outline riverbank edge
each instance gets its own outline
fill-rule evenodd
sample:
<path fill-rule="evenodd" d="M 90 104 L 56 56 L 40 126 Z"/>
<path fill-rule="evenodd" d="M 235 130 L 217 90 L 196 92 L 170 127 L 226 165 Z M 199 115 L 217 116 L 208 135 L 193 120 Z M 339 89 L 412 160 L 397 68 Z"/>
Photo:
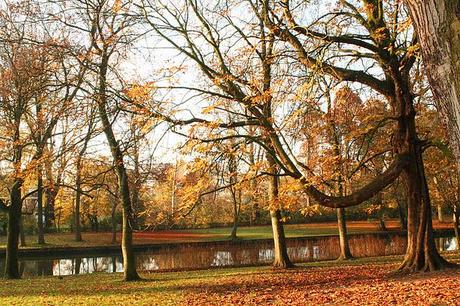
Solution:
<path fill-rule="evenodd" d="M 70 247 L 62 246 L 31 248 L 19 248 L 19 258 L 33 259 L 35 257 L 41 257 L 74 255 L 108 254 L 113 255 L 117 255 L 121 254 L 121 248 L 120 244 L 112 245 L 91 246 L 83 247 Z M 261 243 L 273 244 L 273 239 L 268 238 L 262 239 L 248 239 L 205 241 L 175 242 L 167 243 L 159 243 L 137 244 L 133 246 L 135 252 L 157 251 L 163 249 L 168 249 L 192 247 L 207 247 L 231 245 L 231 246 L 246 245 Z M 386 236 L 393 235 L 406 236 L 408 232 L 399 230 L 389 231 L 355 233 L 349 234 L 349 237 L 368 235 Z M 285 238 L 289 241 L 301 241 L 316 240 L 329 237 L 338 236 L 330 233 L 330 235 L 306 236 Z M 434 231 L 435 238 L 448 237 L 454 236 L 454 231 L 451 229 L 442 229 Z M 0 248 L 0 258 L 4 258 L 6 254 L 6 248 Z"/>

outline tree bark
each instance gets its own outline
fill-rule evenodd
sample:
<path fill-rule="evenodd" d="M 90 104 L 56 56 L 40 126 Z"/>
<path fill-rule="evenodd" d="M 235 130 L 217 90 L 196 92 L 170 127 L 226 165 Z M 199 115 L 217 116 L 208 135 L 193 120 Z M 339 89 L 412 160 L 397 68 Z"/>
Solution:
<path fill-rule="evenodd" d="M 79 242 L 82 241 L 81 228 L 81 221 L 80 219 L 81 215 L 80 211 L 81 201 L 81 171 L 82 163 L 81 156 L 80 154 L 77 158 L 76 165 L 76 181 L 75 185 L 76 189 L 75 198 L 75 210 L 74 214 L 75 236 L 75 241 Z"/>
<path fill-rule="evenodd" d="M 114 203 L 112 206 L 111 214 L 112 228 L 112 236 L 111 243 L 114 244 L 117 242 L 117 228 L 116 211 L 117 205 L 118 203 L 116 199 L 114 199 Z"/>
<path fill-rule="evenodd" d="M 457 244 L 457 249 L 460 250 L 460 240 L 459 225 L 460 211 L 458 206 L 457 204 L 452 208 L 454 209 L 453 216 L 453 224 L 455 236 Z"/>
<path fill-rule="evenodd" d="M 425 175 L 422 153 L 422 145 L 417 136 L 415 126 L 415 111 L 412 104 L 412 98 L 405 97 L 406 119 L 399 122 L 399 134 L 396 141 L 400 149 L 408 150 L 412 156 L 410 165 L 403 170 L 403 182 L 405 186 L 408 203 L 408 243 L 404 260 L 398 270 L 406 272 L 441 270 L 452 265 L 441 257 L 434 242 L 431 209 L 431 205 L 428 187 Z"/>
<path fill-rule="evenodd" d="M 124 281 L 130 281 L 139 280 L 140 278 L 136 270 L 135 258 L 132 235 L 133 227 L 133 218 L 131 201 L 128 176 L 123 158 L 123 154 L 119 143 L 116 138 L 110 121 L 107 112 L 107 74 L 109 58 L 108 50 L 104 49 L 99 67 L 99 87 L 97 100 L 99 116 L 103 125 L 103 129 L 110 147 L 117 176 L 122 207 L 122 240 L 121 245 L 123 258 L 124 272 Z"/>
<path fill-rule="evenodd" d="M 347 233 L 346 221 L 345 210 L 344 208 L 339 208 L 335 211 L 337 211 L 337 217 L 339 234 L 340 250 L 340 255 L 338 259 L 339 260 L 345 260 L 353 258 L 352 254 L 351 253 L 349 245 L 349 241 Z"/>
<path fill-rule="evenodd" d="M 279 180 L 277 176 L 276 166 L 275 162 L 271 156 L 267 153 L 267 158 L 272 176 L 269 177 L 269 192 L 270 214 L 273 233 L 274 245 L 274 261 L 272 266 L 276 268 L 289 268 L 294 266 L 290 260 L 287 251 L 286 240 L 285 236 L 283 223 L 278 201 L 279 189 Z"/>
<path fill-rule="evenodd" d="M 27 245 L 26 240 L 24 228 L 24 215 L 21 214 L 20 221 L 20 247 L 25 247 Z"/>
<path fill-rule="evenodd" d="M 19 279 L 20 277 L 18 261 L 18 248 L 20 229 L 20 223 L 22 206 L 21 195 L 21 188 L 23 183 L 21 179 L 17 179 L 12 188 L 10 192 L 10 204 L 8 212 L 7 246 L 6 250 L 5 269 L 5 278 L 10 279 Z"/>
<path fill-rule="evenodd" d="M 422 53 L 423 60 L 426 68 L 429 81 L 439 109 L 441 112 L 449 130 L 450 144 L 456 157 L 458 167 L 460 172 L 460 0 L 406 0 L 416 30 Z"/>
<path fill-rule="evenodd" d="M 43 210 L 43 175 L 42 166 L 40 163 L 37 167 L 37 219 L 38 235 L 37 240 L 38 244 L 45 244 L 43 215 L 44 217 Z M 41 153 L 40 156 L 42 155 Z"/>

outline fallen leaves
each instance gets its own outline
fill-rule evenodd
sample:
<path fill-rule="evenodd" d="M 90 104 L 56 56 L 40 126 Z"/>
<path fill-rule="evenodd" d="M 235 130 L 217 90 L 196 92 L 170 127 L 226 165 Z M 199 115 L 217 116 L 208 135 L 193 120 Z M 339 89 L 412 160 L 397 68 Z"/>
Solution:
<path fill-rule="evenodd" d="M 367 265 L 365 266 L 354 266 L 315 268 L 302 268 L 280 272 L 276 271 L 265 271 L 260 274 L 240 275 L 222 278 L 215 282 L 202 282 L 186 295 L 186 304 L 191 305 L 203 304 L 210 305 L 265 305 L 269 304 L 280 305 L 322 305 L 326 304 L 343 305 L 460 305 L 460 271 L 454 270 L 407 276 L 398 276 L 388 272 L 395 269 L 396 265 Z"/>

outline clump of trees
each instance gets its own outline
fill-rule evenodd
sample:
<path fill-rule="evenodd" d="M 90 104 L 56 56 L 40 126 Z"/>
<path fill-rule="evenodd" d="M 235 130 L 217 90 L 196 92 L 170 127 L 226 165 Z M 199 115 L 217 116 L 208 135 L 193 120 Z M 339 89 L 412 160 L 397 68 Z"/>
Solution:
<path fill-rule="evenodd" d="M 458 238 L 458 176 L 455 164 L 458 160 L 455 88 L 455 72 L 455 37 L 426 34 L 437 33 L 448 24 L 456 34 L 456 5 L 441 1 L 384 1 L 380 0 L 336 1 L 318 10 L 316 2 L 255 0 L 187 0 L 178 5 L 172 1 L 128 0 L 30 1 L 11 2 L 2 8 L 0 35 L 0 142 L 1 208 L 7 214 L 8 238 L 5 276 L 9 278 L 20 278 L 17 261 L 22 217 L 31 209 L 36 216 L 37 242 L 44 244 L 47 232 L 64 225 L 74 231 L 76 241 L 85 240 L 81 230 L 88 226 L 97 231 L 104 221 L 112 230 L 114 244 L 121 216 L 124 280 L 139 280 L 132 244 L 134 230 L 221 224 L 232 224 L 231 239 L 238 239 L 238 225 L 271 222 L 275 248 L 274 267 L 292 267 L 287 251 L 283 225 L 289 219 L 326 210 L 335 211 L 340 233 L 341 259 L 351 258 L 347 239 L 346 214 L 357 210 L 381 212 L 388 205 L 397 214 L 408 233 L 408 247 L 401 271 L 432 271 L 452 266 L 439 255 L 433 240 L 432 201 L 436 203 L 439 219 L 443 221 L 443 210 L 452 212 Z M 443 111 L 450 128 L 450 144 L 440 121 L 434 99 Z M 427 28 L 435 10 L 440 16 L 438 22 Z M 426 68 L 420 63 L 420 53 L 424 56 Z M 432 53 L 439 49 L 443 61 Z M 36 207 L 23 204 L 33 199 Z"/>

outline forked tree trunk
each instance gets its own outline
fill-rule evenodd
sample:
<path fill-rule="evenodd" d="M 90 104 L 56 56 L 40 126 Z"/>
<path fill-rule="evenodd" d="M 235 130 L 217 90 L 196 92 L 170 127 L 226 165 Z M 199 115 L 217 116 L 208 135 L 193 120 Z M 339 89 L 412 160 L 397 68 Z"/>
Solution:
<path fill-rule="evenodd" d="M 335 211 L 337 211 L 337 216 L 339 235 L 340 251 L 340 255 L 338 259 L 339 260 L 345 260 L 353 258 L 353 257 L 351 253 L 349 245 L 349 241 L 347 233 L 346 221 L 345 210 L 344 208 L 339 208 Z"/>
<path fill-rule="evenodd" d="M 398 270 L 405 272 L 428 271 L 433 271 L 451 267 L 452 265 L 440 256 L 435 244 L 433 233 L 431 206 L 427 182 L 425 176 L 421 149 L 421 145 L 416 145 L 413 156 L 414 160 L 408 168 L 403 172 L 403 176 L 408 199 L 408 243 L 404 260 Z"/>
<path fill-rule="evenodd" d="M 418 40 L 420 44 L 424 63 L 427 70 L 428 79 L 437 103 L 449 130 L 450 144 L 455 154 L 460 172 L 460 0 L 405 0 L 410 10 L 411 16 L 417 32 Z"/>
<path fill-rule="evenodd" d="M 22 208 L 21 193 L 22 182 L 20 179 L 15 182 L 10 192 L 10 204 L 8 212 L 7 246 L 6 250 L 5 269 L 5 278 L 10 279 L 19 279 L 20 275 L 18 261 L 18 245 L 19 241 L 21 212 Z"/>

